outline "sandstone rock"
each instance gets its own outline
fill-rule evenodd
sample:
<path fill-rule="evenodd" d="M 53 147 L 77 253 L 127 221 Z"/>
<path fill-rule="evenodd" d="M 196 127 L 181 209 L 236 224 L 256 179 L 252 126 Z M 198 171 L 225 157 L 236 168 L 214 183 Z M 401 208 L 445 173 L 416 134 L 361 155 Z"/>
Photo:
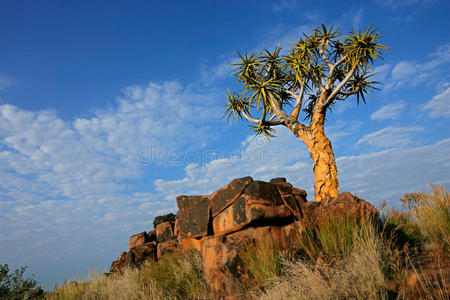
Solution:
<path fill-rule="evenodd" d="M 205 238 L 199 239 L 191 238 L 187 238 L 179 241 L 178 246 L 180 249 L 184 251 L 189 250 L 195 250 L 199 252 L 201 252 L 202 243 L 204 239 Z"/>
<path fill-rule="evenodd" d="M 318 205 L 314 212 L 314 213 L 319 220 L 322 215 L 332 214 L 335 215 L 350 215 L 354 216 L 358 218 L 371 219 L 376 222 L 379 222 L 379 213 L 377 209 L 371 204 L 362 199 L 355 196 L 348 192 L 343 192 L 337 197 L 329 200 Z"/>
<path fill-rule="evenodd" d="M 177 229 L 177 234 L 179 239 L 183 238 L 192 237 L 199 237 L 207 235 L 210 217 L 210 201 L 208 196 L 177 196 L 177 203 L 179 210 L 177 217 L 176 225 Z"/>
<path fill-rule="evenodd" d="M 120 275 L 122 275 L 125 269 L 129 267 L 134 267 L 135 265 L 135 258 L 133 253 L 129 252 L 122 252 L 119 257 L 118 260 L 113 262 L 110 268 L 110 272 L 112 273 L 116 273 Z"/>
<path fill-rule="evenodd" d="M 247 185 L 253 181 L 252 177 L 244 177 L 242 178 L 235 179 L 227 185 L 218 190 L 210 195 L 211 207 L 211 211 L 213 216 L 217 215 L 220 211 L 224 209 L 228 204 L 234 200 L 236 200 L 239 195 L 243 192 Z"/>
<path fill-rule="evenodd" d="M 250 224 L 257 222 L 262 222 L 270 220 L 277 220 L 277 222 L 292 222 L 293 214 L 283 201 L 274 184 L 258 181 L 256 181 L 249 184 L 240 197 L 233 203 L 223 211 L 214 217 L 212 224 L 214 234 L 223 234 L 239 230 Z M 297 201 L 291 197 L 293 202 Z"/>
<path fill-rule="evenodd" d="M 130 237 L 129 240 L 129 249 L 133 248 L 137 246 L 141 245 L 150 241 L 150 239 L 146 232 L 141 232 L 143 233 L 136 234 Z"/>
<path fill-rule="evenodd" d="M 170 213 L 165 215 L 159 216 L 158 216 L 154 219 L 153 224 L 155 229 L 160 223 L 167 222 L 174 222 L 176 217 L 177 216 L 172 213 Z"/>
<path fill-rule="evenodd" d="M 297 236 L 302 229 L 301 225 L 296 222 L 286 226 L 275 226 L 253 227 L 227 235 L 218 235 L 205 238 L 202 244 L 202 255 L 203 259 L 205 276 L 211 290 L 217 295 L 232 294 L 236 286 L 249 284 L 249 276 L 248 271 L 239 257 L 239 252 L 245 244 L 263 240 L 269 238 L 278 242 L 281 249 L 285 249 L 287 254 L 294 255 L 297 250 Z"/>
<path fill-rule="evenodd" d="M 145 261 L 143 260 L 150 259 L 156 261 L 156 243 L 154 242 L 149 242 L 133 248 L 132 248 L 129 253 L 130 253 L 134 256 L 133 263 L 136 264 L 140 264 Z"/>
<path fill-rule="evenodd" d="M 287 183 L 286 178 L 282 177 L 276 177 L 278 178 L 274 178 L 270 180 L 270 183 L 275 183 L 273 184 L 282 183 L 286 183 L 286 181 Z"/>
<path fill-rule="evenodd" d="M 159 224 L 158 224 L 156 228 L 156 240 L 159 242 L 163 242 L 174 238 L 173 229 L 173 223 L 169 222 L 163 222 Z"/>
<path fill-rule="evenodd" d="M 159 261 L 162 255 L 167 254 L 165 253 L 170 253 L 174 252 L 177 248 L 177 240 L 173 239 L 171 240 L 167 240 L 163 242 L 158 243 L 157 246 L 157 260 Z"/>
<path fill-rule="evenodd" d="M 150 242 L 155 241 L 156 241 L 156 229 L 152 229 L 154 230 L 149 231 L 147 234 L 149 238 L 149 240 Z"/>

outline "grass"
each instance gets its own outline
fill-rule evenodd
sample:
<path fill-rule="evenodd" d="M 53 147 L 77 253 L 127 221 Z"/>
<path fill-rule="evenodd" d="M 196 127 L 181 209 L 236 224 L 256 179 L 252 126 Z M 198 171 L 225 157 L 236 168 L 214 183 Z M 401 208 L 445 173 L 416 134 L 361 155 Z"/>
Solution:
<path fill-rule="evenodd" d="M 250 274 L 258 287 L 266 287 L 270 285 L 271 281 L 278 276 L 281 275 L 282 262 L 284 257 L 282 253 L 278 242 L 270 238 L 265 238 L 265 239 L 251 243 L 247 243 L 240 251 L 238 255 L 248 269 Z"/>
<path fill-rule="evenodd" d="M 237 253 L 251 279 L 244 294 L 243 299 L 437 299 L 449 299 L 450 297 L 445 281 L 450 269 L 450 206 L 448 192 L 441 186 L 432 186 L 429 193 L 407 194 L 401 199 L 404 206 L 403 210 L 382 210 L 381 227 L 370 220 L 358 219 L 350 215 L 331 215 L 322 217 L 319 221 L 305 224 L 305 231 L 298 237 L 299 255 L 292 257 L 285 256 L 277 241 L 269 239 L 248 243 Z M 65 283 L 45 296 L 49 299 L 214 299 L 209 290 L 204 277 L 201 260 L 198 254 L 188 252 L 167 255 L 159 263 L 147 262 L 139 269 L 128 269 L 123 276 L 97 274 L 93 273 L 86 281 Z"/>
<path fill-rule="evenodd" d="M 114 274 L 108 275 L 92 272 L 85 282 L 68 282 L 63 284 L 51 292 L 47 294 L 47 299 L 88 299 L 148 299 L 152 300 L 167 299 L 199 299 L 208 297 L 208 290 L 201 267 L 200 258 L 194 253 L 187 252 L 169 254 L 158 263 L 148 261 L 139 269 L 127 269 L 121 277 Z"/>

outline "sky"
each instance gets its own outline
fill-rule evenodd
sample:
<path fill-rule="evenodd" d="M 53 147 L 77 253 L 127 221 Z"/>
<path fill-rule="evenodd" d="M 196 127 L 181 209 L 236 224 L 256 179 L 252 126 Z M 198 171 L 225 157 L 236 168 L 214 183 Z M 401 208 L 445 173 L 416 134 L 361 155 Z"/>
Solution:
<path fill-rule="evenodd" d="M 260 136 L 255 137 L 245 122 L 228 123 L 222 119 L 227 89 L 239 89 L 230 64 L 236 61 L 237 52 L 262 51 L 280 45 L 285 48 L 320 24 L 339 26 L 340 31 L 361 30 L 374 23 L 383 36 L 381 42 L 391 48 L 374 65 L 376 79 L 383 83 L 366 104 L 357 106 L 354 97 L 338 104 L 328 118 L 326 133 L 332 142 L 337 164 L 341 191 L 348 191 L 378 206 L 384 201 L 390 206 L 399 207 L 399 199 L 404 193 L 426 191 L 430 182 L 450 187 L 450 18 L 450 2 L 427 0 L 325 1 L 263 0 L 231 1 L 85 1 L 1 0 L 0 5 L 0 263 L 15 268 L 25 265 L 47 289 L 67 279 L 81 279 L 92 268 L 107 271 L 111 262 L 128 247 L 128 238 L 135 233 L 151 230 L 154 216 L 177 211 L 176 195 L 210 194 L 235 178 L 251 175 L 256 181 L 285 176 L 294 186 L 308 190 L 308 200 L 314 200 L 312 163 L 305 146 L 285 128 L 277 128 L 276 137 L 269 140 Z"/>

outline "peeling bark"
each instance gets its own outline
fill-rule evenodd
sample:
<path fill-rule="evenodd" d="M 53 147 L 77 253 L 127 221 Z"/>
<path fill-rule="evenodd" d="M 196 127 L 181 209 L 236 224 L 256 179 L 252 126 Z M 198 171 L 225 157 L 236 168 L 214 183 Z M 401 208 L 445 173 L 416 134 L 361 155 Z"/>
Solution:
<path fill-rule="evenodd" d="M 325 112 L 316 111 L 312 117 L 310 126 L 305 126 L 295 121 L 290 122 L 286 126 L 300 139 L 306 144 L 314 165 L 315 189 L 315 201 L 320 202 L 332 197 L 337 197 L 339 193 L 339 188 L 337 171 L 334 154 L 331 143 L 324 133 Z"/>

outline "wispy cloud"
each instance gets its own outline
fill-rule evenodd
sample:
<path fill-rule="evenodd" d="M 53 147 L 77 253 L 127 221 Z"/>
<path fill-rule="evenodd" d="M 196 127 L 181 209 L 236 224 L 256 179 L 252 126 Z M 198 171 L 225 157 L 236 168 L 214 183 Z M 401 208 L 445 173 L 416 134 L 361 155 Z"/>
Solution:
<path fill-rule="evenodd" d="M 279 1 L 273 4 L 272 5 L 272 9 L 275 11 L 283 11 L 288 9 L 293 10 L 291 9 L 296 9 L 298 6 L 298 1 L 292 0 L 279 0 Z"/>
<path fill-rule="evenodd" d="M 388 7 L 392 9 L 397 9 L 410 7 L 417 6 L 422 6 L 429 5 L 436 2 L 436 0 L 401 0 L 403 1 L 395 0 L 376 0 L 377 3 L 379 3 L 384 6 Z"/>
<path fill-rule="evenodd" d="M 389 69 L 388 65 L 384 65 L 382 69 L 377 69 L 383 74 L 378 75 L 384 77 L 386 83 L 383 88 L 388 91 L 392 89 L 396 89 L 407 86 L 415 86 L 419 84 L 423 84 L 425 82 L 429 85 L 434 81 L 438 80 L 436 75 L 441 66 L 450 62 L 450 44 L 446 44 L 438 47 L 435 52 L 431 53 L 428 61 L 422 63 L 407 61 L 401 61 L 394 65 L 391 70 L 389 76 L 382 75 Z"/>
<path fill-rule="evenodd" d="M 355 146 L 369 145 L 373 147 L 380 148 L 399 148 L 415 144 L 415 140 L 417 133 L 423 131 L 423 128 L 419 127 L 394 127 L 388 126 L 378 131 L 365 135 L 356 142 Z"/>
<path fill-rule="evenodd" d="M 450 158 L 447 154 L 450 150 L 450 138 L 431 145 L 405 148 L 394 148 L 382 151 L 352 156 L 344 156 L 336 158 L 339 172 L 341 191 L 348 190 L 373 203 L 379 204 L 386 199 L 390 205 L 395 205 L 403 193 L 414 191 L 425 190 L 428 180 L 434 183 L 450 184 Z M 249 137 L 244 144 L 243 153 L 232 157 L 218 159 L 202 165 L 190 165 L 185 168 L 185 176 L 177 180 L 168 180 L 160 179 L 155 182 L 158 190 L 170 198 L 179 193 L 198 194 L 207 194 L 224 185 L 234 178 L 251 175 L 256 179 L 265 180 L 280 176 L 285 177 L 296 186 L 307 189 L 309 194 L 308 199 L 313 201 L 313 192 L 312 188 L 314 180 L 311 162 L 305 147 L 296 138 L 290 139 L 288 131 L 282 134 L 283 140 L 275 140 L 269 144 L 259 145 L 259 141 Z M 259 157 L 271 158 L 269 148 L 273 150 L 278 149 L 290 149 L 295 152 L 299 150 L 299 157 L 294 160 L 275 163 L 267 163 L 268 159 L 250 160 L 244 155 L 251 149 L 259 149 Z"/>
<path fill-rule="evenodd" d="M 371 119 L 374 120 L 379 120 L 394 119 L 398 117 L 400 113 L 404 110 L 405 106 L 405 104 L 401 102 L 396 102 L 398 103 L 392 103 L 384 106 L 379 109 L 373 113 L 371 115 Z"/>
<path fill-rule="evenodd" d="M 435 118 L 440 117 L 450 117 L 450 87 L 433 97 L 423 108 L 425 111 L 429 111 L 428 115 L 431 117 Z"/>
<path fill-rule="evenodd" d="M 30 111 L 8 104 L 0 105 L 0 229 L 0 261 L 10 261 L 29 266 L 39 264 L 40 259 L 51 257 L 56 260 L 73 255 L 79 258 L 86 249 L 101 253 L 101 264 L 106 265 L 125 247 L 129 234 L 149 228 L 152 217 L 176 209 L 175 198 L 165 201 L 158 192 L 153 193 L 150 184 L 140 186 L 148 173 L 155 175 L 153 165 L 147 166 L 142 161 L 150 144 L 154 153 L 167 156 L 174 150 L 184 150 L 187 145 L 198 145 L 211 141 L 220 129 L 216 121 L 219 117 L 220 106 L 215 102 L 216 94 L 203 94 L 174 82 L 152 83 L 145 86 L 128 87 L 112 108 L 97 110 L 90 116 L 68 121 L 61 119 L 55 111 Z M 66 262 L 66 268 L 74 268 L 71 264 Z"/>

